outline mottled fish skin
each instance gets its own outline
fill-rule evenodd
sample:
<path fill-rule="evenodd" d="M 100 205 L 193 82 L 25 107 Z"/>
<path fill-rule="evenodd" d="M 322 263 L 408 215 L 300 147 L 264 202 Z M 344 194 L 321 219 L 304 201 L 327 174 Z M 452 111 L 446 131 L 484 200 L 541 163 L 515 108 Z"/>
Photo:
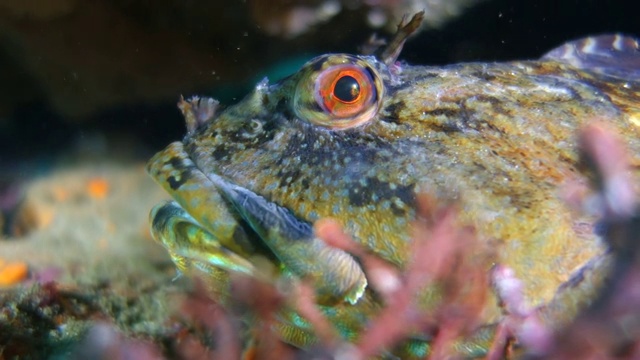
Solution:
<path fill-rule="evenodd" d="M 364 126 L 341 131 L 327 130 L 293 117 L 284 83 L 256 92 L 247 100 L 227 110 L 196 134 L 183 140 L 191 157 L 205 173 L 215 173 L 290 210 L 299 218 L 311 222 L 323 217 L 338 218 L 354 238 L 385 258 L 402 267 L 407 261 L 408 224 L 414 215 L 415 192 L 424 191 L 445 199 L 459 199 L 463 203 L 464 217 L 479 227 L 487 238 L 503 248 L 500 261 L 514 267 L 519 276 L 531 277 L 527 293 L 538 301 L 549 300 L 558 284 L 549 284 L 550 277 L 562 281 L 576 267 L 599 251 L 600 246 L 592 233 L 577 233 L 578 224 L 590 220 L 577 218 L 558 196 L 558 187 L 568 181 L 582 179 L 577 167 L 576 134 L 579 127 L 598 118 L 613 123 L 625 137 L 633 155 L 640 154 L 637 122 L 640 116 L 640 83 L 629 80 L 613 79 L 580 70 L 569 64 L 551 60 L 497 64 L 474 63 L 439 67 L 404 66 L 392 85 L 387 73 L 385 98 L 380 113 Z"/>
<path fill-rule="evenodd" d="M 289 211 L 296 219 L 311 224 L 324 217 L 336 218 L 356 241 L 402 269 L 408 262 L 410 237 L 409 226 L 415 215 L 416 194 L 426 192 L 445 202 L 457 202 L 461 210 L 461 222 L 475 226 L 481 238 L 496 250 L 495 262 L 511 267 L 525 283 L 525 295 L 530 306 L 547 303 L 574 271 L 606 250 L 593 230 L 594 218 L 574 212 L 559 195 L 559 188 L 570 182 L 586 183 L 587 177 L 578 161 L 576 132 L 584 125 L 595 120 L 606 121 L 619 132 L 631 153 L 634 176 L 640 176 L 640 56 L 636 39 L 610 35 L 571 42 L 552 51 L 539 60 L 502 63 L 470 63 L 436 67 L 401 64 L 390 67 L 370 56 L 329 55 L 312 61 L 299 72 L 275 84 L 260 83 L 247 98 L 217 114 L 183 139 L 182 145 L 197 169 L 207 176 L 217 176 Z M 367 122 L 351 128 L 331 129 L 301 118 L 292 98 L 300 81 L 322 69 L 322 62 L 332 56 L 349 57 L 371 68 L 382 82 L 380 110 Z M 497 307 L 487 310 L 488 319 L 498 313 Z M 172 192 L 180 194 L 180 183 Z M 148 166 L 154 174 L 153 160 Z M 203 210 L 197 206 L 187 212 Z"/>

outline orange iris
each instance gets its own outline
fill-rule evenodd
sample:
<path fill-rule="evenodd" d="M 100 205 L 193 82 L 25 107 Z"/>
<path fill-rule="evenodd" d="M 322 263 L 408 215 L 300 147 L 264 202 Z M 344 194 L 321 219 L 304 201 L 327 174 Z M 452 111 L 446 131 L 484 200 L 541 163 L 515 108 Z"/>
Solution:
<path fill-rule="evenodd" d="M 319 76 L 316 81 L 315 88 L 315 95 L 317 103 L 322 107 L 324 111 L 337 118 L 346 118 L 355 116 L 370 107 L 376 100 L 376 91 L 372 75 L 367 69 L 352 65 L 337 65 L 324 70 Z"/>

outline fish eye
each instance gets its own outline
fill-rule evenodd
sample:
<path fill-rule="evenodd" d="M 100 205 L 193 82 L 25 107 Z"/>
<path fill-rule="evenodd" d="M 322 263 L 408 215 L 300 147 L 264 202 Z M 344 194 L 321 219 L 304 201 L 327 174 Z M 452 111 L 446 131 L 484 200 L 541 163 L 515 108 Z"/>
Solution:
<path fill-rule="evenodd" d="M 361 94 L 360 89 L 360 83 L 355 78 L 350 75 L 342 75 L 338 79 L 332 87 L 333 93 L 333 97 L 340 102 L 350 104 L 356 102 Z"/>
<path fill-rule="evenodd" d="M 368 62 L 358 57 L 347 55 L 327 55 L 312 60 L 303 67 L 300 78 L 297 84 L 293 104 L 296 114 L 301 118 L 312 123 L 333 129 L 344 129 L 354 127 L 371 120 L 379 110 L 383 91 L 383 84 L 378 74 Z"/>

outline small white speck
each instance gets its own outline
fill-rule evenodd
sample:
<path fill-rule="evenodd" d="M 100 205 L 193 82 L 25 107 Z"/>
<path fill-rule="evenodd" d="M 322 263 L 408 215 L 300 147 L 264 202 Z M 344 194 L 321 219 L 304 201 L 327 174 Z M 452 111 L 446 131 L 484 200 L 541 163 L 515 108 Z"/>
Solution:
<path fill-rule="evenodd" d="M 583 53 L 591 54 L 595 53 L 597 43 L 596 45 L 596 42 L 593 38 L 587 38 L 584 42 L 584 44 L 581 49 Z"/>
<path fill-rule="evenodd" d="M 624 47 L 623 41 L 624 39 L 620 34 L 616 34 L 614 40 L 613 45 L 614 49 L 621 51 Z"/>

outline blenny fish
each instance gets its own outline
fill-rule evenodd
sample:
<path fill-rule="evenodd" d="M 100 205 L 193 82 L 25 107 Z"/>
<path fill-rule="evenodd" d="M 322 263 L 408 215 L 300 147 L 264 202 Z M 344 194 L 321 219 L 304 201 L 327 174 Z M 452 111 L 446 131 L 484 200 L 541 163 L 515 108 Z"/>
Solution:
<path fill-rule="evenodd" d="M 179 102 L 187 123 L 187 135 L 154 156 L 147 165 L 148 172 L 175 200 L 154 207 L 151 213 L 152 236 L 166 248 L 180 271 L 204 272 L 212 285 L 212 292 L 223 303 L 229 303 L 229 274 L 236 272 L 265 279 L 264 263 L 271 264 L 276 278 L 304 279 L 313 283 L 320 307 L 345 339 L 353 341 L 382 306 L 357 258 L 344 251 L 328 246 L 314 235 L 313 224 L 321 218 L 335 218 L 349 236 L 373 254 L 402 270 L 408 263 L 411 238 L 409 226 L 416 216 L 416 197 L 423 192 L 440 201 L 459 204 L 461 221 L 475 228 L 481 240 L 495 252 L 493 263 L 510 267 L 525 284 L 524 295 L 530 307 L 548 304 L 560 287 L 590 261 L 608 251 L 597 230 L 595 217 L 574 211 L 560 196 L 559 187 L 571 182 L 586 183 L 588 176 L 578 159 L 577 132 L 584 125 L 595 120 L 605 121 L 617 130 L 630 152 L 636 180 L 640 163 L 640 54 L 637 40 L 620 35 L 604 35 L 570 42 L 551 51 L 538 60 L 495 63 L 467 63 L 444 66 L 413 66 L 396 60 L 404 41 L 416 26 L 416 18 L 401 27 L 389 45 L 374 55 L 327 54 L 312 59 L 297 72 L 273 84 L 262 80 L 246 98 L 223 110 L 213 98 L 195 98 Z M 308 323 L 293 311 L 279 314 L 278 332 L 285 341 L 303 348 L 317 341 Z M 496 321 L 501 311 L 494 297 L 488 301 L 487 323 Z"/>

